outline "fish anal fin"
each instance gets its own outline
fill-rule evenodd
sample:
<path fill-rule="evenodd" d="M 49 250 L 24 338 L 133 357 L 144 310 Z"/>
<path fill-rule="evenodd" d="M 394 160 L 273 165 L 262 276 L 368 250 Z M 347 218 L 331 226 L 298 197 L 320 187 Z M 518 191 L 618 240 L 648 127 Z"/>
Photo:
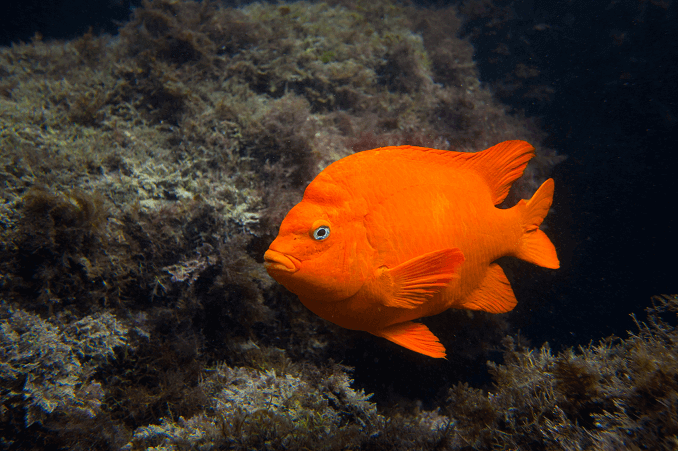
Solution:
<path fill-rule="evenodd" d="M 377 277 L 377 282 L 383 295 L 383 302 L 387 307 L 404 308 L 411 309 L 420 306 L 446 287 L 452 279 L 459 277 L 458 270 L 464 259 L 463 253 L 457 247 L 428 253 L 418 256 L 390 269 L 384 268 L 380 269 L 381 273 Z"/>
<path fill-rule="evenodd" d="M 483 281 L 479 287 L 469 296 L 461 307 L 472 310 L 480 310 L 492 313 L 504 313 L 512 310 L 516 306 L 517 302 L 509 281 L 501 268 L 498 264 L 492 263 L 489 268 Z"/>
<path fill-rule="evenodd" d="M 372 333 L 387 339 L 401 346 L 416 352 L 435 358 L 445 358 L 446 354 L 445 347 L 440 343 L 438 339 L 424 324 L 409 321 L 392 325 L 378 331 Z"/>

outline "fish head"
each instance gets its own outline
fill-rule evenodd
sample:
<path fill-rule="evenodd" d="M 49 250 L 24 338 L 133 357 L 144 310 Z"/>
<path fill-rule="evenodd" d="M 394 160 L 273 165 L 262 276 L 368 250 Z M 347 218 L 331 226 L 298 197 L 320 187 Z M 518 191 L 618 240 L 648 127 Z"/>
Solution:
<path fill-rule="evenodd" d="M 281 224 L 278 235 L 264 255 L 264 264 L 267 271 L 274 279 L 301 298 L 325 302 L 336 302 L 352 296 L 362 287 L 366 280 L 369 266 L 369 247 L 360 208 L 356 208 L 355 202 L 348 202 L 344 193 L 337 193 L 336 189 L 325 189 L 321 197 L 313 196 L 314 192 L 310 184 L 302 201 L 291 209 Z"/>

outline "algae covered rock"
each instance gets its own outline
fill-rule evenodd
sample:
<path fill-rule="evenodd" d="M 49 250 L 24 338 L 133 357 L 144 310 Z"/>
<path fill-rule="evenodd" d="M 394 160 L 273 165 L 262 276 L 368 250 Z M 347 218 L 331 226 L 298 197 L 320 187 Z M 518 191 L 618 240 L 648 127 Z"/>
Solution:
<path fill-rule="evenodd" d="M 479 81 L 470 43 L 458 37 L 462 24 L 454 8 L 431 10 L 393 2 L 255 3 L 231 9 L 216 2 L 149 0 L 135 10 L 116 36 L 86 34 L 69 42 L 35 39 L 0 49 L 0 311 L 2 447 L 69 449 L 183 449 L 216 446 L 237 448 L 416 449 L 454 448 L 454 425 L 440 401 L 426 409 L 412 399 L 378 412 L 379 403 L 350 380 L 348 369 L 328 362 L 356 348 L 356 337 L 316 318 L 268 277 L 260 262 L 283 216 L 300 197 L 306 183 L 326 165 L 354 152 L 385 145 L 409 144 L 472 151 L 518 136 L 538 145 L 538 156 L 522 189 L 528 192 L 560 158 L 540 143 L 544 135 L 531 122 L 508 112 Z M 494 322 L 486 340 L 499 340 L 506 327 Z"/>

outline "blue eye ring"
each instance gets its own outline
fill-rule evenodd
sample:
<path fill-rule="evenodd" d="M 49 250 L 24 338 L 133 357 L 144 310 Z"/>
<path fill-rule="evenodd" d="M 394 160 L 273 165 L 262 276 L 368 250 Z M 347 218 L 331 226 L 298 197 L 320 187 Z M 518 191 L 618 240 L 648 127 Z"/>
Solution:
<path fill-rule="evenodd" d="M 330 227 L 326 225 L 321 225 L 313 230 L 312 235 L 313 239 L 320 241 L 324 240 L 328 238 L 330 234 Z"/>

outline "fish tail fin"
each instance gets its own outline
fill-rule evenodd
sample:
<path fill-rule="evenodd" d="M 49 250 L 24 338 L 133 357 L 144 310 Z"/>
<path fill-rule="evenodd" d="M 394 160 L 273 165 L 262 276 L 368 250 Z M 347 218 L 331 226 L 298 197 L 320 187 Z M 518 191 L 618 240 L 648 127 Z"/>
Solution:
<path fill-rule="evenodd" d="M 554 245 L 546 235 L 539 227 L 546 216 L 552 203 L 554 190 L 554 179 L 547 179 L 540 187 L 529 201 L 521 200 L 516 206 L 521 214 L 523 231 L 519 247 L 515 255 L 516 257 L 543 267 L 554 269 L 559 268 L 559 262 Z"/>
<path fill-rule="evenodd" d="M 526 141 L 518 140 L 511 140 L 502 142 L 480 152 L 470 154 L 467 162 L 484 177 L 491 189 L 494 205 L 500 204 L 506 197 L 513 182 L 522 175 L 528 163 L 535 155 L 535 148 Z"/>

